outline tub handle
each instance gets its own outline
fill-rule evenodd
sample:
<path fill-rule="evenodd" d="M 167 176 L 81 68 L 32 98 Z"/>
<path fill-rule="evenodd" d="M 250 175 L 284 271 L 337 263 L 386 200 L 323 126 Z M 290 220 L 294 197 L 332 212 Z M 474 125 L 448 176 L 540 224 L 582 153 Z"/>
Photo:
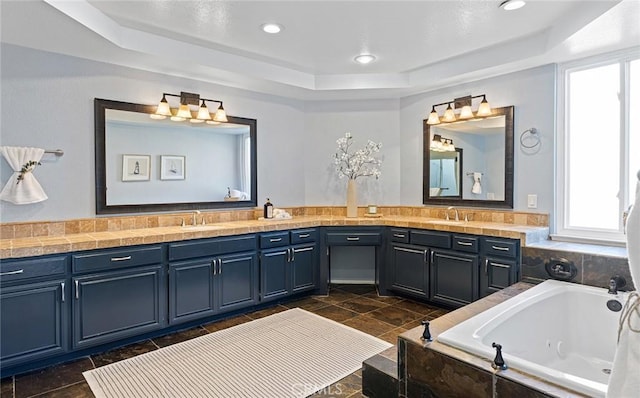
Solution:
<path fill-rule="evenodd" d="M 502 347 L 501 345 L 494 342 L 493 341 L 492 346 L 492 347 L 496 349 L 496 355 L 493 361 L 492 366 L 494 369 L 498 370 L 505 370 L 507 369 L 507 365 L 506 365 L 502 356 Z"/>
<path fill-rule="evenodd" d="M 422 340 L 429 342 L 433 341 L 432 336 L 430 332 L 429 326 L 430 322 L 428 321 L 425 320 L 421 321 L 421 323 L 424 327 L 423 333 L 421 337 Z"/>

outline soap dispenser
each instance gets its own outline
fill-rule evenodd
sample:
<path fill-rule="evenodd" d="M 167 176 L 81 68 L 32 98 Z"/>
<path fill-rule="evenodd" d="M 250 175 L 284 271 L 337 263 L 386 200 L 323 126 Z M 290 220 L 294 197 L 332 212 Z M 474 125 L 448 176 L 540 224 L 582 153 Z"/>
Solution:
<path fill-rule="evenodd" d="M 271 203 L 269 198 L 267 198 L 267 202 L 264 205 L 264 218 L 267 219 L 272 219 L 273 217 L 273 204 Z"/>

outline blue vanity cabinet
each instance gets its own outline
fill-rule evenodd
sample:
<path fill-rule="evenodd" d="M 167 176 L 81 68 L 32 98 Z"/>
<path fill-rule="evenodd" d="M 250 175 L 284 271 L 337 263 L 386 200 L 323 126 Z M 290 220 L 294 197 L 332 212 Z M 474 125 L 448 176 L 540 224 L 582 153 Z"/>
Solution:
<path fill-rule="evenodd" d="M 0 307 L 2 311 L 0 318 L 0 361 L 5 368 L 65 353 L 69 350 L 69 304 L 68 256 L 43 257 L 20 260 L 3 260 L 0 264 Z"/>
<path fill-rule="evenodd" d="M 474 236 L 451 234 L 451 250 L 434 249 L 431 254 L 431 288 L 430 297 L 431 301 L 453 307 L 460 307 L 479 299 L 479 238 Z"/>
<path fill-rule="evenodd" d="M 169 244 L 169 323 L 174 324 L 201 318 L 220 313 L 250 306 L 258 302 L 258 274 L 257 245 L 255 235 L 243 235 L 243 236 L 207 239 Z"/>
<path fill-rule="evenodd" d="M 318 234 L 317 229 L 311 228 L 261 234 L 260 239 L 261 252 L 260 257 L 260 299 L 264 302 L 282 298 L 292 294 L 314 290 L 317 285 L 318 261 L 318 248 L 317 244 Z"/>
<path fill-rule="evenodd" d="M 142 247 L 99 251 L 72 255 L 72 281 L 73 335 L 73 348 L 78 349 L 93 346 L 160 329 L 167 325 L 166 316 L 166 271 L 163 262 L 163 247 L 159 246 Z"/>
<path fill-rule="evenodd" d="M 514 284 L 519 280 L 520 248 L 520 240 L 501 238 L 483 237 L 481 242 L 482 250 L 482 256 L 480 278 L 480 290 L 481 298 Z"/>

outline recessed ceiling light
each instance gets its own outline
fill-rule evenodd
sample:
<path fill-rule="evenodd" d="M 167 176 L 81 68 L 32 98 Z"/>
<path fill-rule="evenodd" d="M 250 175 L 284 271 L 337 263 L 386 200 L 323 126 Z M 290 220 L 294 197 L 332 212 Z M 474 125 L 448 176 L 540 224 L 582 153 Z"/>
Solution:
<path fill-rule="evenodd" d="M 275 23 L 266 23 L 261 26 L 261 27 L 263 31 L 267 33 L 274 34 L 281 32 L 283 28 L 283 26 L 279 24 Z"/>
<path fill-rule="evenodd" d="M 373 55 L 369 54 L 360 54 L 354 58 L 355 61 L 361 64 L 367 64 L 374 61 L 377 58 Z"/>
<path fill-rule="evenodd" d="M 524 7 L 526 3 L 524 0 L 507 0 L 502 2 L 502 3 L 498 6 L 504 10 L 509 11 L 515 10 Z"/>

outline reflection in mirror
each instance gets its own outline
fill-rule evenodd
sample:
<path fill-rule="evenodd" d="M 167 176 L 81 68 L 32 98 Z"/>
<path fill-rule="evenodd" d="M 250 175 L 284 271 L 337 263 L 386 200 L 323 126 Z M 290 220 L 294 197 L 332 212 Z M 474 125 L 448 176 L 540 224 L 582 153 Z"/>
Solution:
<path fill-rule="evenodd" d="M 430 204 L 480 206 L 513 208 L 513 107 L 495 108 L 489 117 L 432 125 L 424 124 L 424 160 L 423 203 Z M 451 151 L 451 143 L 455 149 L 455 153 Z M 462 160 L 462 151 L 464 151 L 464 164 Z M 455 159 L 460 159 L 456 166 Z"/>
<path fill-rule="evenodd" d="M 96 99 L 96 197 L 98 214 L 107 213 L 235 207 L 252 207 L 256 205 L 256 120 L 229 116 L 229 122 L 216 124 L 196 123 L 178 123 L 168 120 L 154 120 L 149 117 L 156 107 Z M 137 158 L 144 160 L 136 165 Z M 141 172 L 146 178 L 138 178 Z"/>
<path fill-rule="evenodd" d="M 462 179 L 462 148 L 456 148 L 455 151 L 442 151 L 430 150 L 430 175 L 429 196 L 433 197 L 461 198 L 461 192 L 460 187 Z"/>

